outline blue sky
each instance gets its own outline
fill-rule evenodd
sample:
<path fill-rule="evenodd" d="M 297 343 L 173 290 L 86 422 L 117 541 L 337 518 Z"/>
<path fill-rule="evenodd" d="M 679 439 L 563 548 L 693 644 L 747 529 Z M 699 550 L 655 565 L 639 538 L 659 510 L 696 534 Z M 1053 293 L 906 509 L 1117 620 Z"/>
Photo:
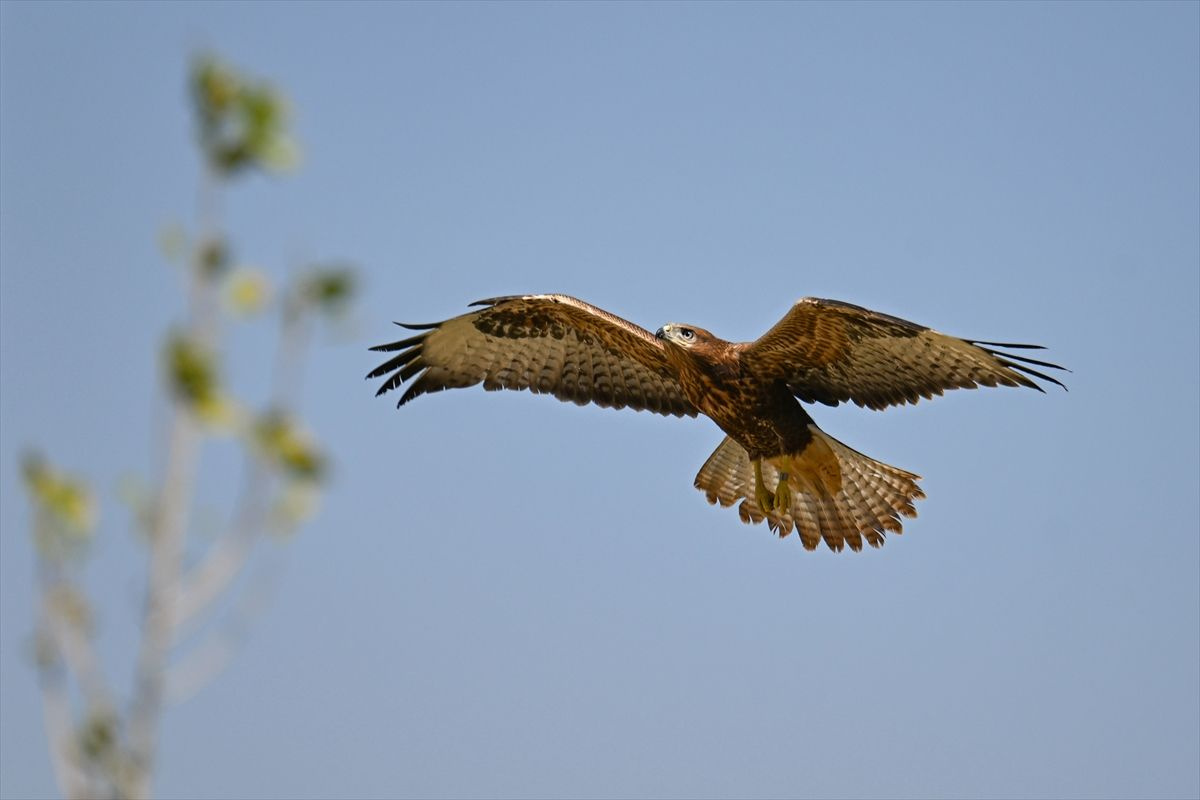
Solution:
<path fill-rule="evenodd" d="M 305 163 L 294 177 L 250 180 L 227 196 L 223 209 L 242 257 L 279 277 L 295 261 L 344 257 L 360 265 L 366 283 L 351 336 L 328 337 L 308 367 L 304 414 L 337 459 L 333 482 L 317 520 L 279 552 L 274 600 L 228 671 L 165 718 L 158 789 L 163 797 L 474 796 L 1196 796 L 1200 791 L 1200 351 L 1200 4 L 653 4 L 88 5 L 8 3 L 0 4 L 0 788 L 5 799 L 53 794 L 34 673 L 26 660 L 33 613 L 28 507 L 19 485 L 17 455 L 30 444 L 96 484 L 104 501 L 88 582 L 100 601 L 101 646 L 119 690 L 129 687 L 140 553 L 114 492 L 123 475 L 151 469 L 157 341 L 182 309 L 175 275 L 155 249 L 161 226 L 193 219 L 198 174 L 183 80 L 190 55 L 206 47 L 288 92 Z M 817 423 L 850 446 L 925 477 L 919 517 L 879 552 L 809 553 L 706 503 L 690 482 L 721 435 L 712 423 L 572 406 L 525 394 L 458 391 L 423 398 L 398 411 L 361 378 L 379 360 L 364 348 L 395 336 L 390 320 L 442 320 L 482 297 L 525 291 L 573 293 L 652 329 L 666 321 L 693 321 L 730 340 L 755 339 L 800 296 L 838 297 L 971 338 L 1039 342 L 1072 371 L 1069 392 L 971 391 L 889 412 L 815 408 Z M 229 352 L 233 377 L 261 397 L 262 323 Z M 230 489 L 217 478 L 204 483 L 198 516 Z"/>

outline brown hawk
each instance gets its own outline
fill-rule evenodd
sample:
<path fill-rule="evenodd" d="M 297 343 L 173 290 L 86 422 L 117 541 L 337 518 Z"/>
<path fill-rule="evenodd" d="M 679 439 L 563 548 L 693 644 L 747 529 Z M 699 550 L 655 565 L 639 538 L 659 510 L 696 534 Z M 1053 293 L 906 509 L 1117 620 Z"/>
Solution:
<path fill-rule="evenodd" d="M 754 342 L 729 343 L 694 325 L 665 324 L 655 334 L 588 303 L 561 294 L 496 297 L 471 304 L 482 308 L 440 323 L 401 326 L 422 333 L 370 349 L 398 353 L 366 376 L 385 379 L 377 396 L 409 383 L 397 406 L 422 394 L 483 383 L 485 390 L 525 389 L 581 404 L 650 411 L 664 415 L 708 415 L 727 435 L 699 471 L 694 484 L 711 502 L 727 506 L 739 501 L 739 515 L 745 523 L 765 522 L 783 538 L 795 528 L 805 548 L 814 549 L 822 539 L 834 551 L 882 545 L 886 531 L 901 533 L 900 517 L 915 517 L 914 501 L 924 497 L 917 475 L 873 460 L 820 431 L 801 402 L 836 405 L 847 400 L 874 410 L 930 398 L 949 389 L 1004 385 L 1041 389 L 1033 377 L 1061 386 L 1062 382 L 1033 368 L 1061 370 L 1061 366 L 1002 351 L 1043 349 L 1038 346 L 964 340 L 901 319 L 835 300 L 800 299 L 776 325 Z"/>

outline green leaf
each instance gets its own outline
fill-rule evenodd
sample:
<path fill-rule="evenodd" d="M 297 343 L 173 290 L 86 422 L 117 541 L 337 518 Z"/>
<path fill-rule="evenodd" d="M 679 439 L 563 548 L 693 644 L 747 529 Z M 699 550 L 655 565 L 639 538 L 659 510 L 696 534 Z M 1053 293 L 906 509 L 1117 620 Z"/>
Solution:
<path fill-rule="evenodd" d="M 176 333 L 168 337 L 165 358 L 169 387 L 175 397 L 193 406 L 215 402 L 218 391 L 218 383 L 215 358 L 209 350 L 198 342 L 182 334 Z"/>
<path fill-rule="evenodd" d="M 358 279 L 356 270 L 349 265 L 333 264 L 312 267 L 298 281 L 298 293 L 303 305 L 311 307 L 328 316 L 336 316 L 344 313 L 353 299 L 357 287 Z"/>
<path fill-rule="evenodd" d="M 79 729 L 78 738 L 80 751 L 90 761 L 94 763 L 103 761 L 113 754 L 118 742 L 117 721 L 112 712 L 94 712 L 87 718 Z"/>
<path fill-rule="evenodd" d="M 254 426 L 254 440 L 262 454 L 289 478 L 317 482 L 323 478 L 327 468 L 327 461 L 309 434 L 298 427 L 291 417 L 280 411 L 272 410 L 263 414 Z"/>
<path fill-rule="evenodd" d="M 36 508 L 43 512 L 52 524 L 53 533 L 65 538 L 80 541 L 88 539 L 95 524 L 96 508 L 94 497 L 89 487 L 82 481 L 63 474 L 48 465 L 40 454 L 30 453 L 23 458 L 22 469 L 25 485 Z"/>
<path fill-rule="evenodd" d="M 196 261 L 202 276 L 209 279 L 215 278 L 227 272 L 232 261 L 229 247 L 226 241 L 220 237 L 212 237 L 200 244 L 196 256 Z"/>
<path fill-rule="evenodd" d="M 201 148 L 211 168 L 220 176 L 229 177 L 251 168 L 275 172 L 291 168 L 297 163 L 298 149 L 291 140 L 286 129 L 288 110 L 286 99 L 267 84 L 248 80 L 231 68 L 208 55 L 197 60 L 193 67 L 192 92 Z"/>

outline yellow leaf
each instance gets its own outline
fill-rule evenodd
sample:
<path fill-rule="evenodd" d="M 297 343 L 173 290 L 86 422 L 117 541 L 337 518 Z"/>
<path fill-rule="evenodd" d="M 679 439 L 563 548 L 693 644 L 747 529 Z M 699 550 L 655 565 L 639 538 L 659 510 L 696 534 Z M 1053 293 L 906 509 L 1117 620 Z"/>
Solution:
<path fill-rule="evenodd" d="M 36 505 L 50 516 L 65 533 L 77 538 L 87 538 L 95 524 L 96 512 L 95 501 L 89 488 L 81 481 L 62 474 L 47 465 L 39 455 L 31 454 L 24 459 L 23 471 L 27 487 Z"/>
<path fill-rule="evenodd" d="M 320 490 L 315 481 L 305 479 L 288 482 L 274 508 L 272 515 L 275 530 L 280 533 L 289 533 L 301 524 L 314 516 L 319 506 Z"/>
<path fill-rule="evenodd" d="M 225 433 L 233 433 L 240 425 L 244 416 L 240 407 L 233 398 L 220 392 L 211 392 L 197 399 L 193 406 L 193 410 L 199 420 L 215 431 Z"/>
<path fill-rule="evenodd" d="M 227 285 L 226 294 L 228 305 L 233 313 L 240 316 L 250 316 L 261 311 L 270 298 L 270 284 L 266 275 L 260 270 L 249 268 L 240 268 L 232 275 Z"/>

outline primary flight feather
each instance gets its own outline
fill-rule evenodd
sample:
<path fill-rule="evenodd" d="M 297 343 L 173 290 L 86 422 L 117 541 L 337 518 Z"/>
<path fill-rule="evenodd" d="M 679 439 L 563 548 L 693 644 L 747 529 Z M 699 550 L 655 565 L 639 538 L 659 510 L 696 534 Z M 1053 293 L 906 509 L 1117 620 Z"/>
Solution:
<path fill-rule="evenodd" d="M 782 537 L 796 530 L 805 548 L 814 549 L 822 539 L 834 551 L 882 545 L 886 532 L 901 533 L 901 516 L 916 516 L 914 501 L 924 497 L 915 474 L 875 461 L 827 435 L 816 426 L 800 401 L 836 405 L 844 401 L 875 409 L 931 398 L 949 389 L 1004 385 L 1041 389 L 1035 378 L 1061 386 L 1062 382 L 1040 370 L 1063 370 L 1054 364 L 1003 351 L 1041 349 L 1035 345 L 1005 344 L 959 339 L 895 317 L 841 302 L 811 298 L 800 299 L 779 322 L 755 342 L 731 344 L 696 326 L 667 323 L 654 334 L 602 309 L 566 295 L 527 295 L 491 298 L 472 304 L 480 309 L 440 323 L 402 326 L 420 333 L 371 350 L 397 353 L 366 377 L 386 378 L 377 395 L 404 387 L 398 406 L 422 394 L 483 383 L 485 389 L 526 389 L 568 401 L 679 416 L 708 415 L 727 435 L 694 479 L 710 502 L 728 506 L 739 501 L 739 515 L 744 522 L 765 522 Z"/>

